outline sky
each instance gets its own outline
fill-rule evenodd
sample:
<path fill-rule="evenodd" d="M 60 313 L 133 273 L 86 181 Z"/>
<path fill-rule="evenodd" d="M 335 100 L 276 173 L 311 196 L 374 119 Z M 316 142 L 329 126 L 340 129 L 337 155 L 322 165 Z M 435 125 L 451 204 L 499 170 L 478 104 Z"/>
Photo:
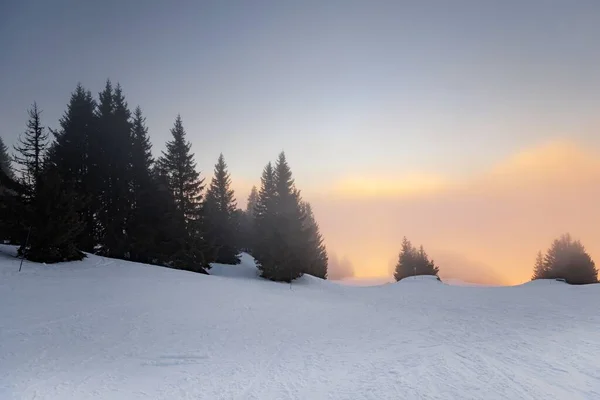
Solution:
<path fill-rule="evenodd" d="M 223 152 L 230 168 L 239 203 L 242 207 L 252 185 L 258 184 L 263 166 L 284 149 L 302 195 L 312 204 L 330 253 L 332 273 L 372 278 L 389 276 L 404 236 L 423 246 L 440 266 L 442 277 L 483 283 L 514 284 L 529 279 L 536 252 L 547 248 L 552 239 L 567 231 L 581 240 L 593 257 L 600 261 L 600 84 L 600 3 L 594 0 L 495 1 L 301 1 L 107 1 L 102 2 L 7 0 L 0 2 L 0 136 L 11 146 L 25 127 L 28 106 L 35 100 L 43 111 L 44 123 L 54 129 L 77 82 L 98 94 L 107 78 L 120 83 L 130 106 L 140 105 L 146 116 L 156 156 L 161 153 L 176 115 L 180 113 L 201 171 L 209 179 L 219 153 Z"/>

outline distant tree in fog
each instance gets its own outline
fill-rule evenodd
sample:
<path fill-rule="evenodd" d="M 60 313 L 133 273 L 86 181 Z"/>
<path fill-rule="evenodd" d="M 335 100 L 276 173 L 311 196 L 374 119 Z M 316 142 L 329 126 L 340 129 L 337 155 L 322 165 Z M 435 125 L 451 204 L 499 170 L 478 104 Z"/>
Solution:
<path fill-rule="evenodd" d="M 435 264 L 433 260 L 430 260 L 422 245 L 417 250 L 405 236 L 403 239 L 402 246 L 394 272 L 394 277 L 396 281 L 400 281 L 400 280 L 410 276 L 423 275 L 438 275 L 439 269 Z"/>
<path fill-rule="evenodd" d="M 11 164 L 11 158 L 9 154 L 7 147 L 0 136 L 0 168 L 10 179 L 14 178 L 14 176 Z"/>
<path fill-rule="evenodd" d="M 544 257 L 541 251 L 538 251 L 536 258 L 532 280 L 539 279 L 543 279 L 548 275 L 548 271 L 547 266 L 545 262 Z"/>
<path fill-rule="evenodd" d="M 215 262 L 226 264 L 238 264 L 240 261 L 238 243 L 239 220 L 236 212 L 237 208 L 237 203 L 235 198 L 234 191 L 231 187 L 231 178 L 223 155 L 221 153 L 215 166 L 213 178 L 207 191 L 204 203 L 204 233 L 206 237 L 206 241 L 213 250 Z"/>
<path fill-rule="evenodd" d="M 544 256 L 543 260 L 540 259 L 541 253 L 538 253 L 538 257 L 534 269 L 533 279 L 564 279 L 571 284 L 586 284 L 598 282 L 598 272 L 593 261 L 579 240 L 573 240 L 571 236 L 567 233 L 554 240 Z"/>

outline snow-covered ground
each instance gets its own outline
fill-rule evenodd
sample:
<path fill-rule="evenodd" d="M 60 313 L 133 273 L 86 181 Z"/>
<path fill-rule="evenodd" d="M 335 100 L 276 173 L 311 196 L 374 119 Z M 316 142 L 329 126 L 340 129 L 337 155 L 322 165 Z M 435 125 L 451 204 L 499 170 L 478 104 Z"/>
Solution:
<path fill-rule="evenodd" d="M 260 280 L 248 256 L 240 266 L 215 266 L 209 276 L 91 256 L 82 262 L 47 266 L 25 262 L 21 274 L 16 259 L 0 254 L 0 399 L 383 399 L 600 399 L 600 285 L 576 287 L 557 282 L 541 281 L 514 287 L 463 287 L 447 285 L 431 279 L 415 279 L 380 286 L 356 287 L 304 277 L 291 286 Z"/>

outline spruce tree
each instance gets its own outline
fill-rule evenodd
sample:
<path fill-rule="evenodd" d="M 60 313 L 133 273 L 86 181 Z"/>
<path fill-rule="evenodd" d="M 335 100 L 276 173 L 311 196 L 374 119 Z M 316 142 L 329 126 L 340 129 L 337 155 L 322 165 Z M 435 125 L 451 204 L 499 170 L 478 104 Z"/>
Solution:
<path fill-rule="evenodd" d="M 259 199 L 259 194 L 256 186 L 252 186 L 252 188 L 247 200 L 247 203 L 246 212 L 250 218 L 254 218 L 255 214 L 255 210 Z"/>
<path fill-rule="evenodd" d="M 27 247 L 24 242 L 18 252 L 23 255 L 29 260 L 37 262 L 52 263 L 66 261 L 81 260 L 86 255 L 77 249 L 76 240 L 83 226 L 80 216 L 78 198 L 67 183 L 63 181 L 57 169 L 49 166 L 43 173 L 37 191 L 37 196 L 31 200 L 29 207 L 34 217 L 31 222 Z"/>
<path fill-rule="evenodd" d="M 264 271 L 270 271 L 276 267 L 275 253 L 275 242 L 278 238 L 275 224 L 276 212 L 275 198 L 276 194 L 274 170 L 270 161 L 263 170 L 261 178 L 261 187 L 259 192 L 254 214 L 254 239 L 252 242 L 252 254 L 255 259 L 258 268 L 264 276 Z"/>
<path fill-rule="evenodd" d="M 538 251 L 536 258 L 532 280 L 540 279 L 544 279 L 547 277 L 548 273 L 547 267 L 545 262 L 544 257 L 541 251 Z"/>
<path fill-rule="evenodd" d="M 255 211 L 258 200 L 258 191 L 255 185 L 253 186 L 247 201 L 246 209 L 244 210 L 239 209 L 237 212 L 240 227 L 239 228 L 239 246 L 241 250 L 252 254 L 253 244 L 255 237 L 254 227 Z"/>
<path fill-rule="evenodd" d="M 191 143 L 186 140 L 186 134 L 179 114 L 171 131 L 173 139 L 166 143 L 166 149 L 158 161 L 159 176 L 163 177 L 171 193 L 180 218 L 185 222 L 185 236 L 182 240 L 183 250 L 175 266 L 177 268 L 183 268 L 199 272 L 203 272 L 210 267 L 210 262 L 214 261 L 211 250 L 204 237 L 202 216 L 203 184 L 204 180 L 196 170 L 196 164 L 194 160 L 194 155 L 191 151 Z"/>
<path fill-rule="evenodd" d="M 53 132 L 55 139 L 49 151 L 48 161 L 52 165 L 65 183 L 72 189 L 72 193 L 82 205 L 80 209 L 80 218 L 83 222 L 83 227 L 76 240 L 78 249 L 88 252 L 93 252 L 98 241 L 99 231 L 98 215 L 101 206 L 100 201 L 101 178 L 102 174 L 99 167 L 103 158 L 101 141 L 98 132 L 98 122 L 95 114 L 96 104 L 90 92 L 79 83 L 72 94 L 66 111 L 60 121 L 60 129 Z"/>
<path fill-rule="evenodd" d="M 313 276 L 326 279 L 327 277 L 328 258 L 326 248 L 324 244 L 323 238 L 320 232 L 318 224 L 315 219 L 310 203 L 302 200 L 301 205 L 302 212 L 304 216 L 304 224 L 303 228 L 306 232 L 308 243 L 307 262 L 305 272 Z"/>
<path fill-rule="evenodd" d="M 14 177 L 13 170 L 11 164 L 11 158 L 9 154 L 8 149 L 1 137 L 0 138 L 0 169 L 5 173 L 7 177 L 13 179 Z"/>
<path fill-rule="evenodd" d="M 157 245 L 156 238 L 165 221 L 161 221 L 165 214 L 158 215 L 156 214 L 161 207 L 160 202 L 165 201 L 163 197 L 157 195 L 158 185 L 153 176 L 152 170 L 154 162 L 151 151 L 152 147 L 141 108 L 138 106 L 134 112 L 132 121 L 130 186 L 131 194 L 130 214 L 127 219 L 128 251 L 132 260 L 146 263 L 159 262 L 159 257 L 152 255 Z"/>
<path fill-rule="evenodd" d="M 101 201 L 100 218 L 100 225 L 102 229 L 100 239 L 103 253 L 110 257 L 121 258 L 126 257 L 126 234 L 127 218 L 130 213 L 131 202 L 130 181 L 130 165 L 132 150 L 130 111 L 124 98 L 120 84 L 113 90 L 111 83 L 108 79 L 105 88 L 99 95 L 99 104 L 97 113 L 98 119 L 99 133 L 102 139 L 99 151 L 102 156 L 99 166 L 101 173 L 101 184 L 100 197 Z"/>
<path fill-rule="evenodd" d="M 221 153 L 215 166 L 213 178 L 207 191 L 204 206 L 204 230 L 208 244 L 211 249 L 215 262 L 226 264 L 238 264 L 240 261 L 239 254 L 239 250 L 237 246 L 239 227 L 236 211 L 237 204 L 234 196 L 234 192 L 231 188 L 231 179 L 223 156 Z"/>
<path fill-rule="evenodd" d="M 18 143 L 15 147 L 15 163 L 20 166 L 19 170 L 21 174 L 22 181 L 32 196 L 39 190 L 40 180 L 44 160 L 48 146 L 48 135 L 45 131 L 45 127 L 41 124 L 41 112 L 34 101 L 32 108 L 28 111 L 29 119 L 24 136 L 19 137 Z"/>
<path fill-rule="evenodd" d="M 415 256 L 416 275 L 437 275 L 439 271 L 439 268 L 435 266 L 433 260 L 430 260 L 422 245 L 421 245 Z"/>
<path fill-rule="evenodd" d="M 262 276 L 270 280 L 290 282 L 302 275 L 308 264 L 308 242 L 306 233 L 303 228 L 303 217 L 300 205 L 300 196 L 295 187 L 291 171 L 286 159 L 285 154 L 281 151 L 273 171 L 273 183 L 275 195 L 271 206 L 275 211 L 267 210 L 268 215 L 272 215 L 273 223 L 268 229 L 266 236 L 262 236 L 259 240 L 267 242 L 261 244 L 261 248 L 270 245 L 272 248 L 266 257 L 261 253 L 259 261 Z"/>
<path fill-rule="evenodd" d="M 408 276 L 416 275 L 414 271 L 416 266 L 416 251 L 407 237 L 404 237 L 402 243 L 401 250 L 399 254 L 398 261 L 395 268 L 394 277 L 397 282 Z"/>
<path fill-rule="evenodd" d="M 593 261 L 579 240 L 573 240 L 570 234 L 564 234 L 560 238 L 555 239 L 545 255 L 544 260 L 546 271 L 545 277 L 549 279 L 564 279 L 567 283 L 574 284 L 586 284 L 598 282 L 598 272 Z"/>
<path fill-rule="evenodd" d="M 201 207 L 203 196 L 202 192 L 204 188 L 204 180 L 196 170 L 196 164 L 194 160 L 194 155 L 191 151 L 191 144 L 186 138 L 186 133 L 184 129 L 180 115 L 178 115 L 171 131 L 173 139 L 166 143 L 166 149 L 159 160 L 159 167 L 166 175 L 170 189 L 173 193 L 177 207 L 184 217 L 186 222 L 191 230 L 195 229 L 194 224 L 201 218 Z"/>

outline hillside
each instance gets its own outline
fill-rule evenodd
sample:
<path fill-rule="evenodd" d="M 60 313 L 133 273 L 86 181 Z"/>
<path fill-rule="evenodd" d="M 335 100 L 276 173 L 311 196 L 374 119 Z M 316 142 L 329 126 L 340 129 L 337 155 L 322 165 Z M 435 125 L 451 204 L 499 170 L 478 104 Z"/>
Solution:
<path fill-rule="evenodd" d="M 303 277 L 291 286 L 258 279 L 251 257 L 245 255 L 241 266 L 215 266 L 209 276 L 92 256 L 81 262 L 49 266 L 24 262 L 23 271 L 18 274 L 19 261 L 0 252 L 0 399 L 435 399 L 600 399 L 600 285 L 580 287 L 542 281 L 515 287 L 458 287 L 426 279 L 379 286 L 355 287 Z"/>

